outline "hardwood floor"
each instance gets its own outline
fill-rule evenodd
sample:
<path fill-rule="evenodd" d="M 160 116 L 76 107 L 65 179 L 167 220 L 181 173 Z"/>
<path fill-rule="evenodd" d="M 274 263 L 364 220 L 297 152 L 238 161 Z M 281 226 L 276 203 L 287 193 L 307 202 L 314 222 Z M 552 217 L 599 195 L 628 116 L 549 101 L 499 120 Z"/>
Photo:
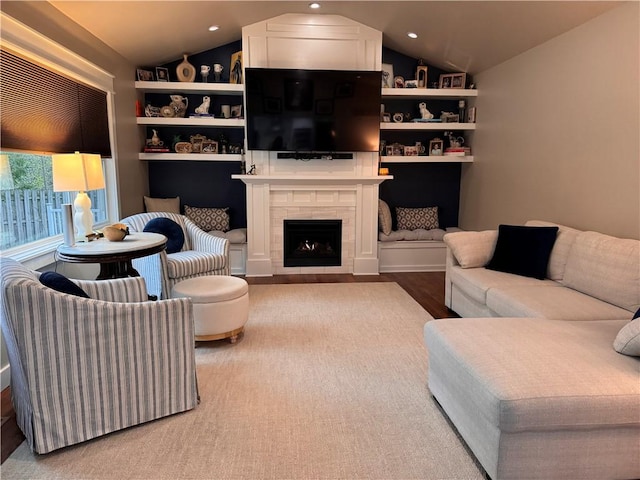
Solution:
<path fill-rule="evenodd" d="M 387 273 L 374 276 L 356 276 L 348 274 L 330 274 L 278 275 L 271 277 L 259 277 L 245 278 L 249 284 L 283 284 L 306 283 L 339 283 L 362 282 L 396 282 L 429 313 L 435 318 L 444 318 L 457 316 L 444 305 L 444 272 L 421 272 L 419 273 Z M 6 388 L 1 395 L 1 413 L 2 417 L 1 434 L 1 462 L 5 461 L 9 456 L 22 442 L 24 438 L 16 423 L 14 410 L 11 403 L 10 388 Z"/>

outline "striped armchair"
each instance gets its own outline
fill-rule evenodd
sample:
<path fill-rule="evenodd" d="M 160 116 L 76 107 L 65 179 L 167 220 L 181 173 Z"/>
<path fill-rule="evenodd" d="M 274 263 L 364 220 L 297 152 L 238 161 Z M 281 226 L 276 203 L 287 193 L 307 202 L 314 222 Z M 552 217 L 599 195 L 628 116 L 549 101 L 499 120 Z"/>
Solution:
<path fill-rule="evenodd" d="M 182 227 L 185 238 L 184 244 L 181 251 L 169 254 L 164 251 L 157 254 L 133 260 L 133 266 L 145 279 L 150 294 L 162 299 L 170 299 L 172 286 L 185 279 L 201 276 L 212 275 L 230 275 L 229 256 L 229 243 L 227 239 L 216 237 L 205 232 L 185 216 L 179 214 L 164 212 L 150 212 L 133 215 L 121 220 L 132 231 L 142 232 L 147 223 L 152 219 L 162 217 L 171 219 Z"/>
<path fill-rule="evenodd" d="M 31 451 L 42 454 L 121 429 L 194 408 L 198 400 L 194 345 L 193 305 L 188 299 L 148 302 L 145 281 L 140 277 L 100 281 L 74 281 L 92 298 L 85 298 L 58 292 L 41 284 L 38 279 L 40 274 L 11 259 L 0 257 L 0 272 L 2 303 L 0 323 L 7 348 L 11 371 L 11 394 L 18 425 L 24 434 Z"/>

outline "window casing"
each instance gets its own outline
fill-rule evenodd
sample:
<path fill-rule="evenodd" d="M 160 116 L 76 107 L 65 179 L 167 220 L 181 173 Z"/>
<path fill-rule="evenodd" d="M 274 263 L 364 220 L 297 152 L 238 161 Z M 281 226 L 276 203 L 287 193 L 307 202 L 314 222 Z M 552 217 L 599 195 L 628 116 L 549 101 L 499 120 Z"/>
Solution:
<path fill-rule="evenodd" d="M 0 37 L 0 46 L 10 52 L 78 82 L 83 83 L 106 94 L 110 150 L 114 153 L 113 144 L 114 120 L 113 101 L 113 76 L 74 53 L 0 12 L 2 31 Z M 2 254 L 13 258 L 35 269 L 53 263 L 55 250 L 62 242 L 62 234 L 43 237 L 18 246 L 10 246 L 9 242 L 2 241 Z M 114 155 L 102 157 L 106 188 L 103 201 L 96 202 L 105 210 L 96 215 L 95 229 L 114 222 L 119 218 L 117 198 L 117 181 Z M 43 161 L 50 161 L 50 153 L 14 151 L 12 152 L 3 152 L 15 157 L 21 154 L 39 154 L 46 157 Z M 71 203 L 76 194 L 72 191 L 71 195 Z M 46 221 L 40 217 L 40 222 Z"/>

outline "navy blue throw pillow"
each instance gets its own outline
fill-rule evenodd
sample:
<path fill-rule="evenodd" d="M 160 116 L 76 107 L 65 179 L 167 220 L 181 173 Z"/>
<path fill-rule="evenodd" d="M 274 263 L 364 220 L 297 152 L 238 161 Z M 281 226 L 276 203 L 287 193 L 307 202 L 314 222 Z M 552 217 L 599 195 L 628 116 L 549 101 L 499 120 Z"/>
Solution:
<path fill-rule="evenodd" d="M 168 254 L 179 252 L 182 248 L 184 244 L 184 233 L 180 225 L 171 219 L 164 217 L 158 217 L 149 221 L 144 228 L 143 231 L 161 234 L 167 237 L 167 241 L 166 250 Z"/>
<path fill-rule="evenodd" d="M 41 274 L 39 278 L 40 282 L 44 285 L 57 291 L 64 293 L 86 298 L 90 298 L 88 294 L 72 281 L 63 275 L 56 272 L 49 271 Z"/>
<path fill-rule="evenodd" d="M 640 308 L 639 308 L 634 315 L 632 320 L 636 320 L 635 319 L 640 317 Z"/>
<path fill-rule="evenodd" d="M 498 237 L 494 253 L 486 268 L 493 270 L 541 279 L 546 278 L 547 268 L 551 252 L 557 236 L 558 226 L 542 227 L 516 226 L 510 225 L 499 225 Z"/>

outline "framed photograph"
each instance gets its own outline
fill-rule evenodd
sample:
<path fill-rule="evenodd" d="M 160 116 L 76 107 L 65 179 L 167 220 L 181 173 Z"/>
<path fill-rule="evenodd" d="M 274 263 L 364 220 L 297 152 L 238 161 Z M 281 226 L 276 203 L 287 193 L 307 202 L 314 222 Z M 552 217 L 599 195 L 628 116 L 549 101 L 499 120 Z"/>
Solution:
<path fill-rule="evenodd" d="M 204 136 L 199 134 L 195 135 L 190 136 L 190 141 L 192 145 L 192 152 L 195 153 L 201 153 L 202 151 L 202 146 L 203 142 L 208 139 Z"/>
<path fill-rule="evenodd" d="M 404 155 L 407 156 L 418 156 L 418 150 L 416 146 L 404 146 Z"/>
<path fill-rule="evenodd" d="M 238 51 L 231 55 L 230 71 L 230 84 L 243 84 L 243 73 L 242 64 L 243 60 L 242 55 L 242 51 Z"/>
<path fill-rule="evenodd" d="M 428 155 L 439 156 L 443 155 L 444 149 L 443 144 L 443 140 L 438 138 L 434 138 L 429 142 L 429 146 Z"/>
<path fill-rule="evenodd" d="M 449 114 L 441 116 L 442 122 L 445 123 L 455 123 L 459 122 L 459 114 L 455 114 L 449 113 Z"/>
<path fill-rule="evenodd" d="M 467 123 L 475 123 L 476 121 L 476 107 L 469 107 L 467 111 L 467 120 L 466 118 Z"/>
<path fill-rule="evenodd" d="M 155 81 L 154 72 L 149 70 L 139 69 L 137 69 L 137 77 L 138 81 Z"/>
<path fill-rule="evenodd" d="M 466 82 L 466 73 L 455 73 L 451 74 L 441 74 L 439 78 L 439 88 L 447 88 L 464 89 Z"/>
<path fill-rule="evenodd" d="M 242 105 L 233 105 L 230 110 L 230 114 L 231 118 L 241 118 L 242 116 Z"/>
<path fill-rule="evenodd" d="M 216 141 L 210 140 L 206 139 L 208 140 L 203 140 L 201 143 L 201 148 L 200 153 L 217 154 L 218 152 L 218 142 Z"/>
<path fill-rule="evenodd" d="M 394 77 L 393 70 L 393 64 L 382 64 L 382 88 L 393 88 L 393 81 Z"/>
<path fill-rule="evenodd" d="M 390 113 L 383 113 L 382 116 L 382 121 L 385 123 L 390 123 L 391 121 L 391 117 Z"/>
<path fill-rule="evenodd" d="M 168 68 L 160 67 L 156 67 L 156 73 L 157 81 L 166 82 L 170 81 L 169 80 L 169 72 Z"/>

